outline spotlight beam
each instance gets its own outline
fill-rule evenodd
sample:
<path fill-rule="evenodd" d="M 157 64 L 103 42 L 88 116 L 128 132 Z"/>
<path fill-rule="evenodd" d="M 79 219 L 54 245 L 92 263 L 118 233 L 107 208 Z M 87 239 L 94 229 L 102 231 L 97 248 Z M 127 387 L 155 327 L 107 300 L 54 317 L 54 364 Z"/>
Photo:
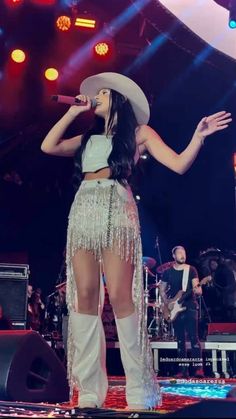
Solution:
<path fill-rule="evenodd" d="M 157 51 L 169 38 L 166 33 L 161 33 L 163 34 L 158 34 L 158 36 L 154 38 L 155 39 L 150 42 L 148 42 L 148 44 L 129 67 L 125 70 L 125 74 L 128 75 L 133 71 L 137 70 L 139 68 L 147 62 Z"/>

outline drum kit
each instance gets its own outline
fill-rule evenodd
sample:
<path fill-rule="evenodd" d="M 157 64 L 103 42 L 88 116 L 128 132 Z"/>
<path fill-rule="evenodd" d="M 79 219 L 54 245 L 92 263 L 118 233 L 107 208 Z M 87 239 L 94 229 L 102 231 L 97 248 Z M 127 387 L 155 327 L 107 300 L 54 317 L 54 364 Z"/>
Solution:
<path fill-rule="evenodd" d="M 168 262 L 157 267 L 154 274 L 152 270 L 156 266 L 157 262 L 154 258 L 144 256 L 142 260 L 143 264 L 144 276 L 144 295 L 145 317 L 146 322 L 148 330 L 149 337 L 154 340 L 158 340 L 167 341 L 174 340 L 174 333 L 173 328 L 171 323 L 166 321 L 163 314 L 161 297 L 160 292 L 160 288 L 161 278 L 164 271 L 172 266 L 174 262 Z"/>

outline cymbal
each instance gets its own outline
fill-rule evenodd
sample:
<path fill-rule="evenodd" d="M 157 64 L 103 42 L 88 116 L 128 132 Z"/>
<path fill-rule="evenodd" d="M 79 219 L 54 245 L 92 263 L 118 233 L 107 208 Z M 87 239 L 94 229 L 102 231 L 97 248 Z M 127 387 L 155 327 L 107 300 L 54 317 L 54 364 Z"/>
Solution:
<path fill-rule="evenodd" d="M 222 252 L 221 250 L 217 248 L 212 247 L 210 248 L 205 249 L 207 250 L 200 251 L 199 256 L 200 258 L 207 257 L 211 257 L 218 256 L 223 253 Z"/>
<path fill-rule="evenodd" d="M 153 268 L 156 264 L 156 260 L 155 259 L 150 257 L 145 257 L 145 255 L 142 259 L 143 265 L 148 267 L 149 269 Z"/>
<path fill-rule="evenodd" d="M 172 267 L 174 263 L 174 261 L 169 261 L 171 262 L 167 262 L 157 267 L 156 272 L 158 273 L 162 273 L 166 270 Z"/>

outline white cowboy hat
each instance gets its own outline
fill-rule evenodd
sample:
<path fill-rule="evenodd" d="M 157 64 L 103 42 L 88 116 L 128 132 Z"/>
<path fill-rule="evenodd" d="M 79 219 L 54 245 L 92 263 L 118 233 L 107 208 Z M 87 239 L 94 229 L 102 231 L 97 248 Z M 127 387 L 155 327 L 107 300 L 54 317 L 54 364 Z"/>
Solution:
<path fill-rule="evenodd" d="M 130 102 L 138 122 L 138 124 L 147 124 L 149 120 L 150 116 L 150 110 L 148 102 L 146 96 L 142 90 L 134 81 L 127 77 L 121 74 L 113 72 L 105 72 L 86 78 L 81 84 L 80 89 L 80 93 L 87 96 L 92 97 L 96 96 L 99 90 L 106 88 L 114 90 L 120 93 L 126 97 Z"/>

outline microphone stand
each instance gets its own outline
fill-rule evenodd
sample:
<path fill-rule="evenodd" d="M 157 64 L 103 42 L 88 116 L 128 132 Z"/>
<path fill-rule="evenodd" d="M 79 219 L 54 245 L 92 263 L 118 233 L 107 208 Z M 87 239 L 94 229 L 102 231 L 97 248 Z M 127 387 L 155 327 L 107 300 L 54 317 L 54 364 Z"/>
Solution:
<path fill-rule="evenodd" d="M 203 319 L 204 321 L 203 314 L 203 307 L 204 309 L 207 320 L 207 323 L 211 323 L 212 321 L 210 314 L 208 309 L 203 295 L 200 295 L 199 298 L 198 302 L 199 304 L 199 313 L 198 320 L 200 323 Z M 205 335 L 204 338 L 205 340 Z"/>
<path fill-rule="evenodd" d="M 159 243 L 159 239 L 158 236 L 156 236 L 155 247 L 156 250 L 157 248 L 157 252 L 159 260 L 159 264 L 162 265 L 162 259 L 160 249 Z"/>
<path fill-rule="evenodd" d="M 148 318 L 148 305 L 149 297 L 148 280 L 148 273 L 149 269 L 148 269 L 147 265 L 145 265 L 143 266 L 145 273 L 145 283 L 144 294 L 144 298 L 145 316 L 145 324 L 147 324 Z"/>
<path fill-rule="evenodd" d="M 161 304 L 160 295 L 158 295 L 158 285 L 160 281 L 158 282 L 157 278 L 158 274 L 156 274 L 156 299 L 157 305 L 160 309 L 159 314 L 160 314 L 159 325 L 159 329 L 162 339 L 167 340 L 173 340 L 174 338 L 174 331 L 172 322 L 169 322 L 167 326 L 166 324 L 163 315 L 161 307 Z M 155 246 L 158 256 L 160 265 L 162 265 L 163 264 L 161 254 L 158 234 L 156 237 Z M 156 314 L 156 321 L 157 319 L 157 312 Z"/>

